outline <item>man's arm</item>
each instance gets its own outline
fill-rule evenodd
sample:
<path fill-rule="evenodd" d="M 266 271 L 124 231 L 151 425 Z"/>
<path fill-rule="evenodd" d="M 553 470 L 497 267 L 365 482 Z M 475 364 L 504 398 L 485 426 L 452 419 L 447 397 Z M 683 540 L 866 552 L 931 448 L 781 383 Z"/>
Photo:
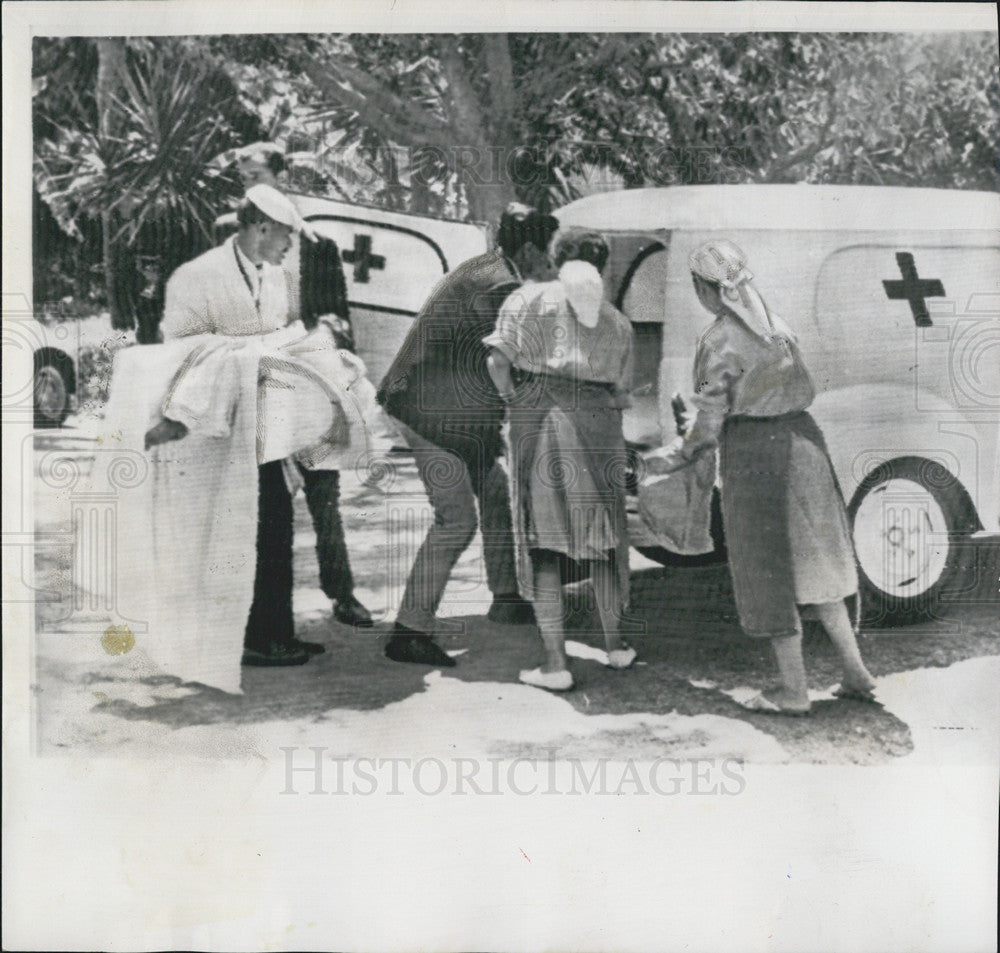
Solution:
<path fill-rule="evenodd" d="M 205 333 L 211 333 L 214 329 L 208 318 L 203 288 L 183 266 L 168 279 L 165 294 L 165 307 L 160 329 L 164 341 Z M 147 451 L 157 445 L 181 439 L 188 434 L 188 426 L 164 413 L 161 419 L 145 435 L 144 446 Z"/>
<path fill-rule="evenodd" d="M 164 316 L 161 325 L 161 332 L 164 340 L 214 332 L 215 328 L 208 316 L 204 287 L 190 271 L 182 266 L 169 279 L 166 286 Z"/>
<path fill-rule="evenodd" d="M 522 290 L 515 285 L 506 297 L 496 307 L 496 319 L 492 333 L 482 339 L 482 343 L 488 348 L 487 367 L 490 376 L 501 398 L 506 402 L 514 396 L 515 390 L 510 371 L 514 361 L 519 352 L 517 327 L 527 305 Z"/>

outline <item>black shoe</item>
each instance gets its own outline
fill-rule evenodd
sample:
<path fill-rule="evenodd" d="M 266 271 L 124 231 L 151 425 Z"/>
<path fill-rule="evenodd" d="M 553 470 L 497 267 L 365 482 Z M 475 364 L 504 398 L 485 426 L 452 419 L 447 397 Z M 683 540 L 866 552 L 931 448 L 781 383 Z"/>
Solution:
<path fill-rule="evenodd" d="M 430 665 L 436 667 L 454 667 L 457 662 L 442 649 L 428 635 L 398 628 L 387 644 L 385 650 L 385 656 L 394 661 Z"/>
<path fill-rule="evenodd" d="M 536 620 L 533 605 L 516 594 L 495 595 L 492 604 L 487 614 L 488 620 L 497 624 L 510 625 L 522 625 L 535 624 Z"/>
<path fill-rule="evenodd" d="M 263 650 L 244 649 L 241 665 L 266 667 L 295 666 L 307 663 L 311 657 L 307 651 L 293 644 L 272 643 Z"/>
<path fill-rule="evenodd" d="M 373 621 L 370 613 L 356 598 L 352 596 L 344 600 L 338 600 L 333 612 L 334 618 L 341 623 L 346 625 L 365 628 L 372 627 Z"/>
<path fill-rule="evenodd" d="M 298 639 L 294 639 L 292 645 L 297 648 L 301 649 L 311 656 L 325 653 L 326 649 L 322 644 Z"/>

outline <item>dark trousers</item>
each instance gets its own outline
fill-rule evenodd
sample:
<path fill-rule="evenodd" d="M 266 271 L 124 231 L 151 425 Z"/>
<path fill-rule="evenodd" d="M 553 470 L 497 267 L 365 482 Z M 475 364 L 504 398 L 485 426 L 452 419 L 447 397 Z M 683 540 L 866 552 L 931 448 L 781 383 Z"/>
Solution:
<path fill-rule="evenodd" d="M 334 470 L 309 470 L 300 466 L 300 470 L 305 482 L 304 491 L 316 534 L 316 550 L 322 591 L 332 600 L 343 601 L 352 598 L 354 586 L 339 507 L 339 472 Z"/>
<path fill-rule="evenodd" d="M 245 648 L 264 652 L 271 643 L 289 644 L 294 638 L 294 628 L 292 606 L 293 572 L 292 566 L 293 520 L 292 500 L 286 483 L 280 460 L 261 465 L 258 470 L 258 503 L 257 558 L 253 600 L 245 632 Z"/>
<path fill-rule="evenodd" d="M 510 497 L 506 475 L 497 461 L 490 459 L 486 467 L 469 464 L 454 452 L 431 443 L 400 421 L 400 429 L 410 446 L 428 498 L 434 510 L 434 521 L 417 553 L 407 581 L 397 619 L 400 624 L 421 632 L 434 631 L 436 612 L 454 567 L 471 542 L 478 526 L 482 531 L 483 554 L 488 586 L 493 596 L 518 593 L 511 523 Z"/>

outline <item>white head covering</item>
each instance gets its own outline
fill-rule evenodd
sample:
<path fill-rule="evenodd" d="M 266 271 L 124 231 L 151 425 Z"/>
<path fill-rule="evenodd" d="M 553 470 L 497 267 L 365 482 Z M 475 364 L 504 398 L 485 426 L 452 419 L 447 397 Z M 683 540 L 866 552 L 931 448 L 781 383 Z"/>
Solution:
<path fill-rule="evenodd" d="M 779 336 L 795 341 L 795 336 L 788 325 L 769 308 L 753 283 L 754 276 L 747 267 L 745 253 L 737 246 L 726 238 L 705 242 L 689 255 L 689 265 L 692 273 L 719 287 L 725 303 L 733 311 L 757 334 L 768 339 Z"/>
<path fill-rule="evenodd" d="M 574 312 L 579 323 L 588 328 L 596 327 L 604 294 L 603 282 L 600 274 L 595 266 L 582 260 L 571 260 L 566 262 L 559 268 L 558 279 Z"/>
<path fill-rule="evenodd" d="M 265 184 L 258 184 L 247 190 L 245 198 L 268 217 L 274 221 L 287 226 L 315 241 L 315 234 L 302 218 L 294 203 L 276 188 Z"/>

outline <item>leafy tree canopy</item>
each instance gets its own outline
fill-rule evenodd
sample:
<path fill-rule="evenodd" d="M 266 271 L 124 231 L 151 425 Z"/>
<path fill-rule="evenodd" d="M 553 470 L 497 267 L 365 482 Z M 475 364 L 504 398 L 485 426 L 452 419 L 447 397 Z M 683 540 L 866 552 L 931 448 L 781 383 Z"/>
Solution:
<path fill-rule="evenodd" d="M 489 221 L 514 197 L 552 208 L 589 191 L 650 185 L 723 182 L 816 182 L 997 189 L 1000 130 L 1000 71 L 995 34 L 540 34 L 504 35 L 269 35 L 108 40 L 38 39 L 34 51 L 35 186 L 40 202 L 65 236 L 92 255 L 95 226 L 103 236 L 105 273 L 128 268 L 114 247 L 158 259 L 154 284 L 208 242 L 212 218 L 239 194 L 234 173 L 211 166 L 210 158 L 229 147 L 268 138 L 282 146 L 291 161 L 294 188 L 395 208 Z M 111 309 L 122 327 L 135 319 L 136 287 Z"/>

